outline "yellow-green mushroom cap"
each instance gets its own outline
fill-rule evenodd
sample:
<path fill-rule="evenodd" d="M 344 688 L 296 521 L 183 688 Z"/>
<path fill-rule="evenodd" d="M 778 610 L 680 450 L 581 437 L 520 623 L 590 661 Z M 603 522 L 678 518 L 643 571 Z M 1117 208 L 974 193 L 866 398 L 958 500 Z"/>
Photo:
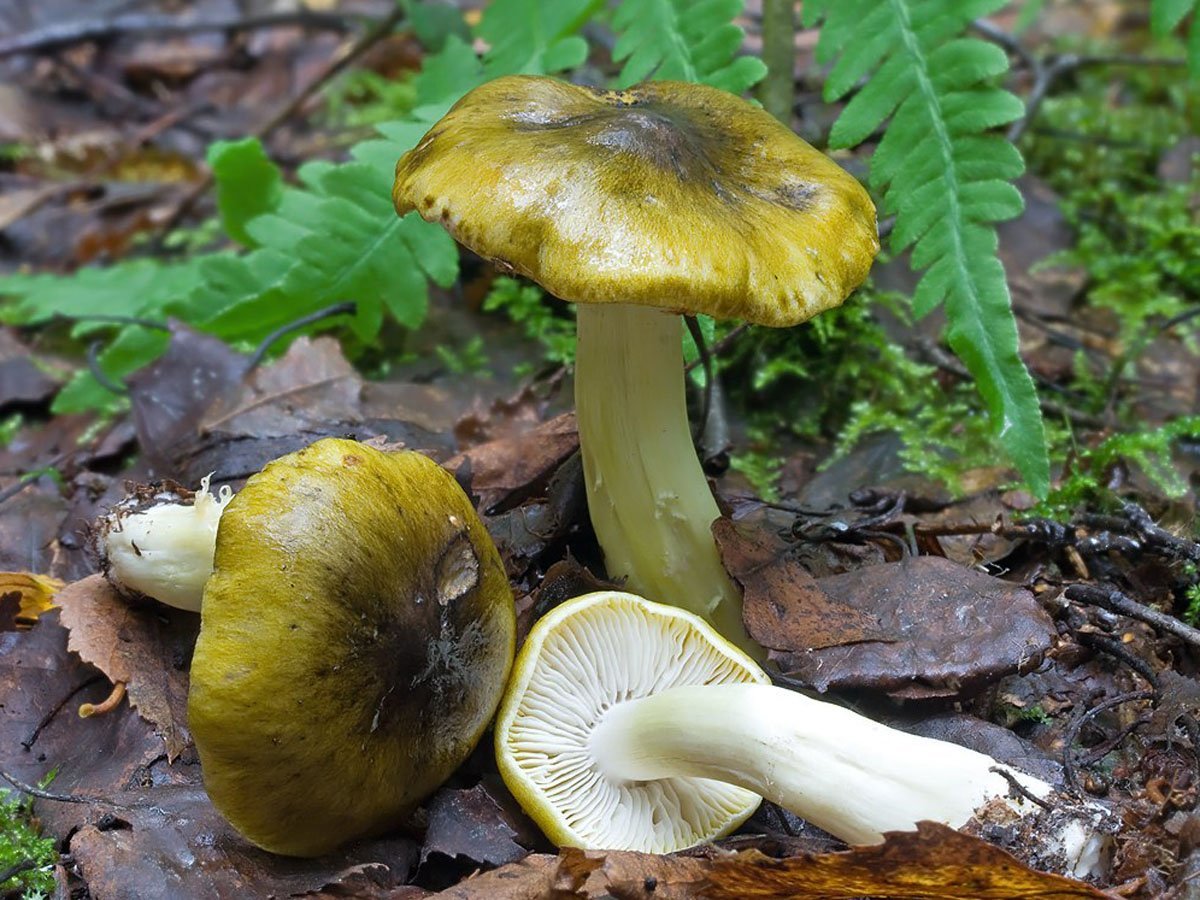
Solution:
<path fill-rule="evenodd" d="M 761 109 L 720 89 L 690 83 L 652 82 L 622 91 L 595 90 L 540 76 L 509 76 L 490 81 L 466 94 L 397 164 L 393 198 L 400 215 L 415 210 L 475 252 L 536 281 L 558 298 L 579 302 L 636 304 L 775 326 L 793 325 L 841 303 L 865 278 L 879 245 L 874 206 L 860 183 Z"/>
<path fill-rule="evenodd" d="M 314 857 L 354 838 L 393 829 L 468 756 L 492 718 L 507 679 L 514 653 L 514 607 L 502 562 L 474 509 L 451 475 L 417 452 L 386 453 L 351 440 L 326 439 L 271 463 L 234 496 L 220 518 L 213 573 L 205 587 L 201 628 L 190 676 L 189 717 L 208 794 L 219 811 L 249 840 L 270 852 Z"/>

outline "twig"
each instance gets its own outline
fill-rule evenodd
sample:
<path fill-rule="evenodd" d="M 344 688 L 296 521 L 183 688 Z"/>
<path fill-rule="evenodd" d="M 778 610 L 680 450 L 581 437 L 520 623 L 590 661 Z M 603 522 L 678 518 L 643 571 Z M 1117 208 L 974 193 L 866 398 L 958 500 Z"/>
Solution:
<path fill-rule="evenodd" d="M 344 13 L 315 11 L 302 8 L 296 10 L 275 12 L 249 16 L 230 16 L 188 21 L 175 16 L 136 14 L 120 15 L 105 19 L 60 23 L 0 40 L 0 59 L 19 54 L 55 50 L 75 44 L 130 35 L 182 35 L 211 32 L 230 32 L 289 26 L 298 26 L 343 32 L 351 29 L 355 21 L 362 17 Z"/>
<path fill-rule="evenodd" d="M 1006 137 L 1015 144 L 1029 128 L 1054 84 L 1065 75 L 1077 69 L 1090 66 L 1159 66 L 1174 67 L 1186 65 L 1186 59 L 1174 57 L 1148 57 L 1131 54 L 1066 54 L 1043 57 L 1036 56 L 1015 37 L 984 18 L 972 22 L 973 29 L 1019 59 L 1033 75 L 1033 85 L 1026 99 L 1024 115 L 1010 126 Z"/>
<path fill-rule="evenodd" d="M 717 357 L 721 355 L 744 333 L 748 330 L 749 325 L 743 324 L 736 327 L 709 348 L 709 353 L 711 357 Z M 685 366 L 685 373 L 690 373 L 701 364 L 701 360 L 698 358 Z"/>
<path fill-rule="evenodd" d="M 253 370 L 259 366 L 273 344 L 280 338 L 292 332 L 311 324 L 342 314 L 354 315 L 357 309 L 357 304 L 352 301 L 345 301 L 324 308 L 279 327 L 266 336 L 260 343 L 248 361 L 247 370 Z"/>
<path fill-rule="evenodd" d="M 39 799 L 51 801 L 78 804 L 85 804 L 96 803 L 119 809 L 141 809 L 150 807 L 154 804 L 144 801 L 131 804 L 124 803 L 101 797 L 57 793 L 48 791 L 20 780 L 6 770 L 0 769 L 0 778 L 7 782 L 20 792 Z"/>
<path fill-rule="evenodd" d="M 8 881 L 25 872 L 30 871 L 39 867 L 38 863 L 31 859 L 25 859 L 0 872 L 0 886 L 2 886 Z"/>
<path fill-rule="evenodd" d="M 1200 649 L 1200 631 L 1184 623 L 1175 617 L 1141 604 L 1114 588 L 1107 589 L 1089 585 L 1076 584 L 1068 587 L 1065 592 L 1069 600 L 1083 604 L 1097 606 L 1119 614 L 1135 619 L 1174 636 L 1195 648 Z"/>
<path fill-rule="evenodd" d="M 689 333 L 697 350 L 699 363 L 703 366 L 705 381 L 701 412 L 693 434 L 693 442 L 704 434 L 712 407 L 714 370 L 710 353 L 702 331 L 695 317 L 687 314 L 684 319 Z"/>
<path fill-rule="evenodd" d="M 1142 690 L 1123 694 L 1110 698 L 1083 712 L 1072 721 L 1063 736 L 1063 771 L 1065 784 L 1075 793 L 1081 793 L 1076 772 L 1076 762 L 1072 748 L 1086 723 L 1108 709 L 1129 702 L 1151 700 L 1156 696 L 1153 690 Z"/>
<path fill-rule="evenodd" d="M 27 738 L 20 741 L 21 746 L 29 752 L 42 731 L 57 715 L 72 698 L 82 690 L 102 680 L 103 676 L 97 674 L 87 678 L 65 696 L 50 710 L 43 715 Z"/>
<path fill-rule="evenodd" d="M 1017 778 L 1014 773 L 1004 766 L 997 765 L 989 767 L 989 771 L 999 775 L 1008 782 L 1011 792 L 1016 795 L 1028 800 L 1044 810 L 1051 811 L 1052 807 L 1044 800 L 1032 794 Z"/>
<path fill-rule="evenodd" d="M 1159 686 L 1158 676 L 1148 662 L 1132 653 L 1126 646 L 1119 641 L 1101 634 L 1087 631 L 1075 631 L 1075 637 L 1079 643 L 1092 649 L 1097 650 L 1112 656 L 1129 667 L 1144 679 L 1153 689 L 1157 690 Z"/>
<path fill-rule="evenodd" d="M 1200 544 L 1180 537 L 1156 524 L 1143 508 L 1133 502 L 1125 502 L 1122 506 L 1122 513 L 1143 539 L 1166 551 L 1166 555 L 1200 563 Z"/>
<path fill-rule="evenodd" d="M 405 15 L 403 6 L 397 3 L 388 15 L 363 35 L 341 56 L 330 61 L 300 92 L 253 132 L 254 137 L 263 139 L 291 117 L 329 81 L 362 56 L 382 39 L 388 36 Z M 172 212 L 159 227 L 156 249 L 160 249 L 164 239 L 191 211 L 199 200 L 208 192 L 215 180 L 211 168 L 205 175 L 181 200 Z"/>

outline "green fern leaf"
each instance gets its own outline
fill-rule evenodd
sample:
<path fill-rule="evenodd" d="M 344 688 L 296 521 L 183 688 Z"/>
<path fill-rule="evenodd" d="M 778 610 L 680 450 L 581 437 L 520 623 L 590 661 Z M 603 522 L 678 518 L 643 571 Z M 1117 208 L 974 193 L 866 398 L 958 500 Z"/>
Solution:
<path fill-rule="evenodd" d="M 499 0 L 487 9 L 478 33 L 492 44 L 482 62 L 458 36 L 449 35 L 442 50 L 428 58 L 415 84 L 418 108 L 408 118 L 380 126 L 381 136 L 352 148 L 353 161 L 345 164 L 309 164 L 299 172 L 303 187 L 286 191 L 277 210 L 250 222 L 246 229 L 262 249 L 239 260 L 246 272 L 231 271 L 237 264 L 221 262 L 223 286 L 241 285 L 242 290 L 219 297 L 206 288 L 189 305 L 209 308 L 200 325 L 225 339 L 250 338 L 328 305 L 348 299 L 358 304 L 351 328 L 362 341 L 375 337 L 386 313 L 411 329 L 421 325 L 428 305 L 428 280 L 447 287 L 457 276 L 457 249 L 446 232 L 412 214 L 401 221 L 391 208 L 390 191 L 395 162 L 461 94 L 491 76 L 513 71 L 541 71 L 545 65 L 579 61 L 577 30 L 599 5 L 598 0 L 570 0 L 548 5 L 531 0 Z M 281 265 L 286 255 L 293 260 L 288 268 Z"/>
<path fill-rule="evenodd" d="M 1200 81 L 1200 0 L 1153 0 L 1151 7 L 1151 28 L 1156 36 L 1164 36 L 1175 30 L 1191 12 L 1192 15 L 1187 42 L 1187 54 L 1189 75 L 1193 81 Z"/>
<path fill-rule="evenodd" d="M 250 219 L 274 210 L 282 193 L 282 175 L 277 166 L 271 161 L 257 138 L 247 138 L 239 141 L 219 141 L 208 149 L 207 159 L 214 172 L 217 188 L 217 204 L 222 226 L 230 237 L 244 246 L 250 247 L 255 244 L 244 228 Z"/>
<path fill-rule="evenodd" d="M 1004 5 L 1004 0 L 809 0 L 803 5 L 806 25 L 823 22 L 817 49 L 818 60 L 833 62 L 825 92 L 829 100 L 838 100 L 868 79 L 849 101 L 831 132 L 833 146 L 853 146 L 887 125 L 870 163 L 870 184 L 882 197 L 882 212 L 896 215 L 890 243 L 895 253 L 911 248 L 911 265 L 923 273 L 913 298 L 915 312 L 922 316 L 943 303 L 947 311 L 947 342 L 969 368 L 987 405 L 1000 440 L 1034 492 L 1043 496 L 1049 484 L 1048 460 L 1039 405 L 1033 383 L 1019 355 L 1017 333 L 1003 267 L 997 257 L 995 223 L 1021 214 L 1022 198 L 1010 181 L 1023 170 L 1020 154 L 1008 141 L 988 131 L 1021 117 L 1024 108 L 1019 99 L 991 82 L 1008 69 L 1004 53 L 992 44 L 964 36 L 971 21 Z"/>
<path fill-rule="evenodd" d="M 766 66 L 757 58 L 737 56 L 745 32 L 731 21 L 742 11 L 743 0 L 623 0 L 614 12 L 613 25 L 618 37 L 613 52 L 614 59 L 624 65 L 618 79 L 619 86 L 627 86 L 650 78 L 701 82 L 740 94 L 766 75 Z"/>

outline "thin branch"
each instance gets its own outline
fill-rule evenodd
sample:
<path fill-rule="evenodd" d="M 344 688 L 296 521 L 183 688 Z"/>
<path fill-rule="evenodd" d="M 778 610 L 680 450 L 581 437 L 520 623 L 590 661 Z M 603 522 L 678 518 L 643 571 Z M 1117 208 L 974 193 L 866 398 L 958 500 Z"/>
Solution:
<path fill-rule="evenodd" d="M 984 18 L 972 22 L 973 29 L 1021 61 L 1033 76 L 1033 85 L 1025 101 L 1025 114 L 1008 128 L 1007 138 L 1013 143 L 1017 143 L 1031 125 L 1054 84 L 1065 75 L 1080 68 L 1094 66 L 1153 66 L 1178 67 L 1187 65 L 1186 59 L 1181 57 L 1150 57 L 1133 54 L 1067 54 L 1038 57 L 1014 36 Z"/>
<path fill-rule="evenodd" d="M 258 15 L 217 17 L 198 20 L 189 20 L 175 16 L 138 14 L 119 15 L 112 18 L 59 23 L 0 40 L 0 59 L 24 53 L 35 53 L 60 49 L 70 45 L 125 36 L 170 35 L 183 35 L 212 32 L 234 32 L 268 28 L 296 26 L 344 32 L 352 29 L 362 15 L 301 9 L 268 13 Z"/>
<path fill-rule="evenodd" d="M 1147 606 L 1136 601 L 1114 588 L 1104 588 L 1090 585 L 1076 584 L 1066 588 L 1065 594 L 1069 600 L 1083 604 L 1101 607 L 1115 613 L 1144 622 L 1159 630 L 1173 635 L 1196 649 L 1200 649 L 1200 630 L 1186 624 L 1175 617 Z"/>

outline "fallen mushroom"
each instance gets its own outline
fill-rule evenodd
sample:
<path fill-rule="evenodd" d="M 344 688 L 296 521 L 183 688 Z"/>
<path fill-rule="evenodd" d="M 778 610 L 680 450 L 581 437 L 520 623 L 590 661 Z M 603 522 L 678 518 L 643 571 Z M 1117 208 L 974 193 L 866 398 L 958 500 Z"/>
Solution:
<path fill-rule="evenodd" d="M 350 440 L 325 439 L 270 463 L 236 494 L 221 514 L 213 571 L 204 589 L 200 635 L 192 664 L 188 714 L 208 794 L 219 811 L 247 838 L 267 851 L 296 856 L 317 856 L 347 841 L 395 827 L 467 757 L 493 716 L 512 662 L 514 647 L 514 605 L 501 560 L 472 505 L 449 473 L 417 452 L 386 453 Z"/>
<path fill-rule="evenodd" d="M 627 577 L 629 587 L 699 613 L 740 646 L 756 651 L 742 624 L 740 595 L 721 565 L 709 527 L 720 514 L 694 450 L 687 421 L 679 313 L 698 313 L 774 326 L 791 326 L 842 302 L 865 278 L 878 246 L 874 206 L 858 182 L 764 111 L 724 91 L 698 84 L 655 82 L 622 91 L 602 91 L 533 75 L 496 78 L 465 95 L 397 165 L 393 197 L 399 214 L 416 210 L 475 252 L 532 279 L 560 299 L 577 302 L 576 403 L 590 514 L 611 578 Z"/>
<path fill-rule="evenodd" d="M 878 843 L 886 832 L 912 830 L 927 819 L 996 839 L 1035 866 L 1080 876 L 1099 875 L 1107 866 L 1115 818 L 1105 807 L 1071 801 L 1047 783 L 965 747 L 892 729 L 837 705 L 774 686 L 752 660 L 691 613 L 625 593 L 604 590 L 565 602 L 537 622 L 521 651 L 496 721 L 495 742 L 501 776 L 527 812 L 557 845 L 667 853 L 730 833 L 767 797 L 848 843 Z"/>
<path fill-rule="evenodd" d="M 199 612 L 205 584 L 211 572 L 219 520 L 232 495 L 230 488 L 224 485 L 217 493 L 209 492 L 210 476 L 202 479 L 200 490 L 193 492 L 172 483 L 139 489 L 99 519 L 94 530 L 94 544 L 102 572 L 118 592 L 125 596 L 148 597 L 181 609 Z"/>

